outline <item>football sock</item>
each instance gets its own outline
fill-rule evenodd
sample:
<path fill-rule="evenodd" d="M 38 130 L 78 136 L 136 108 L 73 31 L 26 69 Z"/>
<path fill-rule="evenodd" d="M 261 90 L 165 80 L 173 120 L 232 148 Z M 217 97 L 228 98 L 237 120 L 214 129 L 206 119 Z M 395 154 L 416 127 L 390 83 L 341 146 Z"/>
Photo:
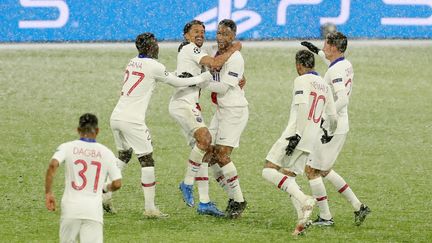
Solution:
<path fill-rule="evenodd" d="M 244 202 L 244 200 L 240 185 L 236 168 L 233 162 L 232 161 L 222 167 L 221 169 L 228 185 L 230 191 L 233 197 L 234 201 L 239 202 Z"/>
<path fill-rule="evenodd" d="M 295 177 L 292 177 L 285 175 L 273 168 L 264 168 L 262 172 L 262 176 L 268 181 L 272 183 L 282 190 L 290 194 L 291 195 L 300 202 L 305 202 L 307 198 L 307 197 L 300 189 L 298 185 L 295 180 Z"/>
<path fill-rule="evenodd" d="M 309 182 L 313 197 L 315 198 L 320 211 L 320 217 L 323 219 L 330 220 L 332 217 L 329 207 L 328 202 L 327 194 L 325 186 L 321 177 L 319 177 L 308 181 Z"/>
<path fill-rule="evenodd" d="M 296 211 L 298 219 L 299 220 L 303 218 L 303 213 L 301 204 L 298 200 L 293 197 L 294 196 L 289 195 L 289 196 Z"/>
<path fill-rule="evenodd" d="M 205 151 L 200 150 L 195 144 L 190 153 L 186 171 L 186 174 L 184 179 L 184 183 L 187 185 L 193 185 L 196 175 L 199 169 L 202 162 L 202 160 L 205 154 Z"/>
<path fill-rule="evenodd" d="M 143 167 L 141 170 L 141 182 L 144 194 L 145 208 L 145 210 L 154 210 L 156 209 L 155 204 L 155 172 L 154 167 Z"/>
<path fill-rule="evenodd" d="M 333 170 L 331 170 L 327 176 L 324 178 L 331 182 L 338 192 L 342 194 L 352 205 L 356 212 L 360 209 L 361 203 L 352 190 L 342 177 L 337 173 Z"/>
<path fill-rule="evenodd" d="M 196 175 L 195 179 L 196 181 L 199 194 L 199 198 L 200 202 L 205 203 L 211 202 L 210 201 L 209 194 L 209 190 L 208 171 L 208 163 L 202 163 Z"/>
<path fill-rule="evenodd" d="M 217 163 L 216 163 L 211 166 L 210 167 L 213 173 L 213 175 L 220 187 L 228 194 L 229 198 L 233 199 L 233 197 L 230 191 L 226 182 L 226 179 L 220 167 Z"/>

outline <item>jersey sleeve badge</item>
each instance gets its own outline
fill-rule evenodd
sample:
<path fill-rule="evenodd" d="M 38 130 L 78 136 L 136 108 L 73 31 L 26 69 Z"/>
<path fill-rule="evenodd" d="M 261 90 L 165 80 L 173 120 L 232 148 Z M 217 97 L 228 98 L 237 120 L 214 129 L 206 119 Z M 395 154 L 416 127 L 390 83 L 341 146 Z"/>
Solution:
<path fill-rule="evenodd" d="M 200 54 L 201 53 L 201 49 L 197 47 L 193 47 L 195 48 L 193 50 L 195 54 Z"/>

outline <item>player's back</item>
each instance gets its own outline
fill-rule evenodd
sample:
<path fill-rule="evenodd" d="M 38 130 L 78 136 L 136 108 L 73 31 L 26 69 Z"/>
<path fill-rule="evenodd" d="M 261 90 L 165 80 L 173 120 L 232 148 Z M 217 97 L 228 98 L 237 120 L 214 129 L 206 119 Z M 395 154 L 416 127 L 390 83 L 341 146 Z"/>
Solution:
<path fill-rule="evenodd" d="M 162 76 L 165 71 L 165 67 L 154 59 L 140 56 L 130 59 L 130 61 L 126 67 L 123 84 L 119 100 L 111 116 L 111 120 L 121 120 L 141 124 L 145 122 L 145 115 L 153 92 L 155 88 L 157 77 Z"/>
<path fill-rule="evenodd" d="M 298 149 L 308 152 L 311 152 L 315 143 L 319 141 L 319 137 L 321 132 L 320 126 L 322 117 L 326 107 L 332 95 L 330 88 L 325 82 L 318 74 L 314 72 L 310 72 L 299 77 L 300 81 L 305 83 L 305 87 L 306 94 L 309 94 L 307 106 L 307 118 L 306 125 L 303 132 L 302 137 L 298 146 Z"/>
<path fill-rule="evenodd" d="M 102 221 L 103 214 L 102 209 L 102 189 L 105 180 L 108 175 L 122 177 L 116 166 L 116 158 L 111 150 L 93 140 L 80 139 L 60 145 L 53 157 L 61 163 L 65 163 L 65 189 L 62 200 L 62 218 L 71 218 L 90 219 L 98 221 Z"/>
<path fill-rule="evenodd" d="M 179 52 L 177 56 L 177 63 L 176 72 L 179 77 L 182 73 L 186 73 L 190 74 L 195 77 L 201 74 L 205 70 L 203 66 L 199 64 L 202 57 L 209 55 L 204 50 L 197 46 L 194 43 L 190 43 L 183 46 Z M 177 100 L 181 100 L 193 105 L 199 102 L 199 96 L 200 88 L 195 85 L 194 86 L 184 87 L 177 87 L 170 101 Z"/>
<path fill-rule="evenodd" d="M 240 52 L 236 50 L 225 63 L 222 67 L 220 71 L 214 73 L 214 81 L 222 82 L 230 86 L 229 90 L 224 94 L 217 94 L 217 102 L 219 106 L 224 107 L 243 107 L 248 105 L 244 90 L 239 86 L 239 82 L 242 78 L 244 73 L 244 60 Z"/>

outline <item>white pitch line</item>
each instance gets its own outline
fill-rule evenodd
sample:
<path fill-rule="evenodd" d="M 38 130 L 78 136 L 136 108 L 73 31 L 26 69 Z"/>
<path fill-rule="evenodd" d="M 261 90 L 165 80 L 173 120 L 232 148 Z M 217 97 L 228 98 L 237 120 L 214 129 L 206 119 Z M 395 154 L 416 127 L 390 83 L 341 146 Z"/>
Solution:
<path fill-rule="evenodd" d="M 19 50 L 24 49 L 105 49 L 119 48 L 124 49 L 135 49 L 134 43 L 124 42 L 110 42 L 84 43 L 74 42 L 72 43 L 0 43 L 0 50 L 4 50 L 15 49 Z M 401 46 L 410 47 L 427 46 L 432 47 L 432 39 L 412 40 L 392 40 L 349 40 L 349 46 Z M 241 41 L 243 47 L 260 48 L 299 48 L 301 40 L 276 40 L 274 41 Z M 177 48 L 180 42 L 160 42 L 160 48 Z M 311 40 L 311 42 L 319 46 L 323 44 L 323 40 Z M 215 41 L 209 41 L 208 44 L 215 44 Z"/>

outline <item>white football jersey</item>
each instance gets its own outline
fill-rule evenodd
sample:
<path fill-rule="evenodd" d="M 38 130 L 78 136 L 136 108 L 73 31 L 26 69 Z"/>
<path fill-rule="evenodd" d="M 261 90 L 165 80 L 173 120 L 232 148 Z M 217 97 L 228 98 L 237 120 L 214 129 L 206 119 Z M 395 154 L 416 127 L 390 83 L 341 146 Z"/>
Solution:
<path fill-rule="evenodd" d="M 335 102 L 337 101 L 336 92 L 343 90 L 347 93 L 348 99 L 348 103 L 352 90 L 354 73 L 352 64 L 347 60 L 342 57 L 331 63 L 324 77 L 324 79 L 329 86 L 331 87 Z M 337 128 L 334 134 L 346 134 L 349 130 L 348 108 L 348 104 L 337 111 L 338 119 Z"/>
<path fill-rule="evenodd" d="M 65 188 L 61 203 L 61 217 L 71 219 L 88 219 L 97 221 L 103 223 L 102 194 L 102 189 L 107 176 L 112 180 L 117 180 L 122 177 L 119 169 L 116 164 L 117 159 L 114 155 L 112 151 L 103 145 L 98 143 L 94 140 L 88 139 L 81 139 L 61 144 L 57 149 L 52 158 L 59 161 L 60 165 L 65 164 Z"/>
<path fill-rule="evenodd" d="M 288 124 L 282 135 L 285 138 L 293 136 L 297 133 L 302 136 L 300 142 L 296 148 L 303 151 L 311 153 L 316 142 L 318 143 L 321 132 L 320 126 L 323 113 L 326 111 L 329 113 L 335 114 L 334 102 L 330 88 L 316 72 L 311 72 L 298 77 L 294 80 L 294 84 L 290 114 Z M 294 106 L 299 104 L 306 104 L 307 110 L 307 120 L 303 131 L 297 131 L 297 113 Z"/>
<path fill-rule="evenodd" d="M 120 98 L 112 113 L 111 118 L 113 120 L 120 120 L 140 124 L 145 124 L 145 115 L 152 95 L 156 85 L 156 81 L 167 82 L 167 78 L 170 74 L 166 70 L 165 66 L 154 59 L 139 55 L 131 60 L 127 66 L 125 72 L 124 80 Z"/>
<path fill-rule="evenodd" d="M 193 76 L 197 76 L 202 73 L 205 69 L 200 63 L 201 58 L 208 55 L 205 49 L 199 47 L 194 43 L 190 43 L 182 47 L 182 48 L 178 54 L 177 59 L 177 64 L 176 73 L 178 76 L 185 72 L 189 73 Z M 199 96 L 200 88 L 196 86 L 191 86 L 189 87 L 183 87 L 177 88 L 171 99 L 172 100 L 182 100 L 192 105 L 199 103 Z"/>
<path fill-rule="evenodd" d="M 236 50 L 224 64 L 219 72 L 213 72 L 213 80 L 217 82 L 222 82 L 230 86 L 228 90 L 225 94 L 219 94 L 213 93 L 212 96 L 213 102 L 215 102 L 215 97 L 217 100 L 217 104 L 222 107 L 243 107 L 248 105 L 244 90 L 240 88 L 239 83 L 243 76 L 244 72 L 244 60 L 240 52 Z"/>

